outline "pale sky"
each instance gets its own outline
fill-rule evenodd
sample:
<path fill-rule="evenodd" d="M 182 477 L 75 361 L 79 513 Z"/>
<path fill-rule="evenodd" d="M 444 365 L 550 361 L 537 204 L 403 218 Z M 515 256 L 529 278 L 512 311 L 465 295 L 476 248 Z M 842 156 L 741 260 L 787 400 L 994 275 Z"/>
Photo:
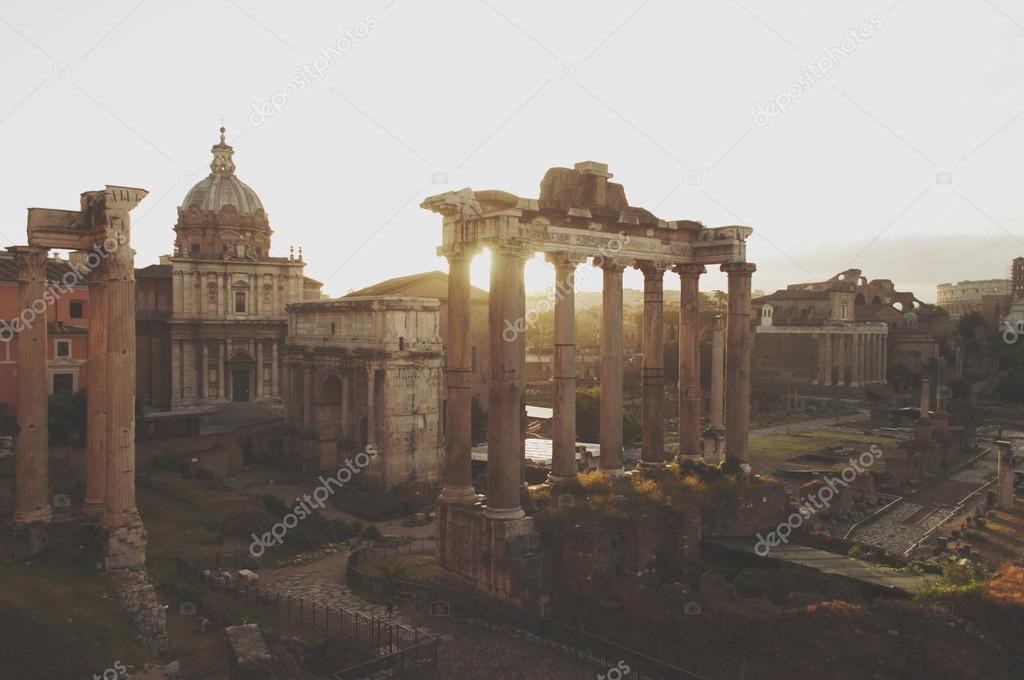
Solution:
<path fill-rule="evenodd" d="M 1024 254 L 1024 7 L 1008 0 L 701 1 L 633 0 L 614 3 L 494 0 L 329 2 L 271 2 L 267 0 L 98 0 L 91 2 L 0 1 L 0 150 L 0 246 L 24 242 L 26 207 L 77 208 L 78 193 L 113 183 L 147 188 L 151 195 L 136 209 L 133 238 L 140 267 L 171 251 L 176 210 L 191 184 L 206 175 L 221 118 L 225 119 L 240 178 L 257 191 L 270 215 L 277 255 L 302 244 L 309 274 L 334 296 L 394 276 L 447 267 L 436 255 L 441 218 L 417 207 L 424 197 L 450 188 L 499 189 L 534 198 L 546 168 L 588 160 L 606 162 L 632 203 L 667 219 L 695 219 L 709 226 L 745 224 L 754 228 L 747 255 L 759 266 L 753 286 L 770 291 L 792 282 L 823 279 L 851 266 L 933 301 L 935 283 L 1005 275 L 1012 257 Z M 526 277 L 531 290 L 549 286 L 554 274 L 545 264 L 530 262 Z M 724 287 L 724 276 L 713 270 L 701 281 L 704 290 Z M 252 112 L 277 94 L 282 106 L 267 117 Z M 487 287 L 486 261 L 474 266 L 475 283 Z M 781 94 L 787 111 L 758 114 Z M 298 76 L 309 85 L 279 94 Z M 328 63 L 318 48 L 339 44 Z M 641 275 L 631 272 L 625 285 L 640 288 Z M 596 289 L 601 277 L 591 276 L 585 288 Z"/>

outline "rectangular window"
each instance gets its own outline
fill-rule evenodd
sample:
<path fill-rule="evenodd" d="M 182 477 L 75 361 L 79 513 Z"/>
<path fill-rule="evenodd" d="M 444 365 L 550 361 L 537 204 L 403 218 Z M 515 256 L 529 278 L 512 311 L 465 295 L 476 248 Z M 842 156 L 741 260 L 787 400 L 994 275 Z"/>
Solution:
<path fill-rule="evenodd" d="M 71 357 L 71 340 L 57 340 L 55 352 L 56 357 Z"/>
<path fill-rule="evenodd" d="M 74 391 L 74 378 L 73 374 L 67 373 L 53 374 L 53 394 L 58 395 L 71 395 Z"/>
<path fill-rule="evenodd" d="M 235 293 L 235 313 L 246 313 L 246 296 L 244 292 L 239 291 Z"/>
<path fill-rule="evenodd" d="M 79 319 L 84 318 L 83 305 L 82 301 L 71 301 L 70 304 L 69 314 L 71 318 Z"/>

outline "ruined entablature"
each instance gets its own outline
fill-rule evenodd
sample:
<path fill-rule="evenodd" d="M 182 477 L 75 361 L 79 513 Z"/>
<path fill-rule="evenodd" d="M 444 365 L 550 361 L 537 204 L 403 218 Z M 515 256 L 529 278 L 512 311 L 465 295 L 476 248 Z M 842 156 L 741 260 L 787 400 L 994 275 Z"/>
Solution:
<path fill-rule="evenodd" d="M 744 226 L 706 227 L 700 222 L 689 220 L 665 221 L 644 208 L 628 205 L 622 186 L 607 181 L 611 176 L 605 165 L 589 161 L 576 164 L 575 169 L 552 168 L 544 175 L 539 199 L 524 198 L 504 191 L 463 189 L 427 197 L 420 206 L 443 216 L 443 244 L 437 251 L 443 256 L 478 247 L 518 244 L 528 252 L 569 252 L 588 257 L 615 255 L 634 260 L 655 260 L 676 263 L 718 264 L 746 260 L 745 242 L 753 230 Z"/>

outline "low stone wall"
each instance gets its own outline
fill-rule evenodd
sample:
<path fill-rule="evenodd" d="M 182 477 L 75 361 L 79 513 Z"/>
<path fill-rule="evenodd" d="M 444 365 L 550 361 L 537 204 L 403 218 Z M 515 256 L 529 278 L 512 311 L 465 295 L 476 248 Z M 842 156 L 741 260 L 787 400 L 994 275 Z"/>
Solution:
<path fill-rule="evenodd" d="M 772 530 L 788 516 L 786 491 L 781 483 L 764 483 L 743 489 L 734 499 L 735 504 L 731 507 L 705 508 L 702 518 L 703 533 L 704 537 L 725 536 L 751 536 Z"/>
<path fill-rule="evenodd" d="M 144 569 L 120 569 L 110 572 L 110 577 L 118 602 L 133 624 L 135 638 L 151 650 L 159 652 L 166 650 L 168 639 L 166 625 L 166 611 L 157 599 L 154 587 L 149 580 Z"/>

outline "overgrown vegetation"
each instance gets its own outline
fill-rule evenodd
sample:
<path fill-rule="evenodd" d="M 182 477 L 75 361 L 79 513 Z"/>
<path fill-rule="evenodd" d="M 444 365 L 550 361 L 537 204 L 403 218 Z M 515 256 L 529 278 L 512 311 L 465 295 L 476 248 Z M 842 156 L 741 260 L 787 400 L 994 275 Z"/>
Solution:
<path fill-rule="evenodd" d="M 919 591 L 915 596 L 915 602 L 928 604 L 947 599 L 952 596 L 962 596 L 982 592 L 992 575 L 984 566 L 968 562 L 964 564 L 952 560 L 941 564 L 942 572 L 940 576 Z"/>
<path fill-rule="evenodd" d="M 588 388 L 578 388 L 576 394 L 576 413 L 578 438 L 583 441 L 592 442 L 599 442 L 600 432 L 600 387 L 590 387 Z M 623 411 L 623 442 L 628 445 L 635 442 L 640 437 L 641 427 L 639 419 L 633 414 Z"/>

